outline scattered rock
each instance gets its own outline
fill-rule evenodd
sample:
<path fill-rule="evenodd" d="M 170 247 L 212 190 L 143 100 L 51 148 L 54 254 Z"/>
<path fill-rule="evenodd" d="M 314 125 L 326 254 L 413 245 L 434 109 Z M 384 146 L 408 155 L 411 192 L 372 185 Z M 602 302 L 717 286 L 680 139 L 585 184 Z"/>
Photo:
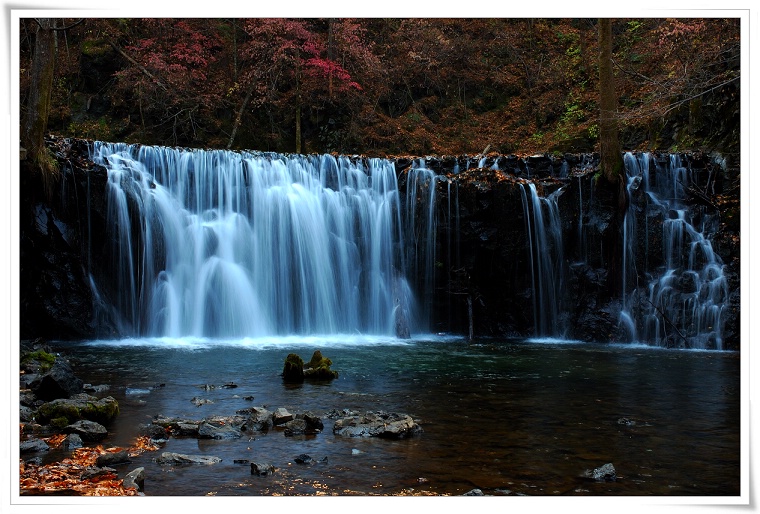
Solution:
<path fill-rule="evenodd" d="M 65 433 L 73 433 L 79 435 L 83 441 L 101 441 L 107 437 L 108 433 L 105 427 L 96 422 L 88 420 L 80 420 L 65 427 L 64 430 Z"/>
<path fill-rule="evenodd" d="M 612 482 L 617 480 L 616 471 L 612 463 L 607 463 L 602 466 L 591 471 L 586 470 L 585 476 L 592 479 L 596 481 Z"/>
<path fill-rule="evenodd" d="M 104 467 L 90 466 L 85 469 L 80 476 L 80 480 L 90 480 L 97 477 L 104 475 L 108 475 L 115 474 L 116 470 L 112 468 L 108 467 Z"/>
<path fill-rule="evenodd" d="M 277 408 L 273 415 L 273 424 L 276 426 L 284 424 L 294 419 L 293 415 L 284 408 Z"/>
<path fill-rule="evenodd" d="M 56 357 L 49 370 L 30 383 L 29 387 L 37 398 L 46 401 L 62 398 L 67 398 L 83 391 L 83 381 L 76 376 L 67 360 L 62 357 Z"/>
<path fill-rule="evenodd" d="M 482 490 L 477 488 L 475 488 L 465 493 L 463 493 L 463 496 L 485 496 Z"/>
<path fill-rule="evenodd" d="M 139 467 L 129 472 L 124 478 L 123 481 L 123 486 L 126 488 L 135 488 L 139 492 L 144 492 L 144 484 L 145 476 L 144 467 Z"/>
<path fill-rule="evenodd" d="M 71 433 L 66 436 L 61 445 L 61 448 L 68 451 L 72 451 L 78 448 L 83 447 L 83 443 L 82 439 L 79 435 L 75 433 Z"/>
<path fill-rule="evenodd" d="M 28 453 L 45 451 L 49 451 L 49 445 L 42 439 L 33 438 L 20 442 L 20 453 Z"/>
<path fill-rule="evenodd" d="M 218 457 L 199 455 L 192 455 L 169 452 L 163 452 L 160 457 L 155 459 L 157 463 L 162 465 L 167 464 L 171 465 L 184 464 L 194 464 L 211 465 L 220 462 L 222 459 Z"/>
<path fill-rule="evenodd" d="M 129 453 L 125 450 L 114 452 L 107 452 L 102 454 L 97 457 L 96 461 L 96 465 L 99 467 L 113 466 L 113 465 L 129 463 L 130 462 Z"/>
<path fill-rule="evenodd" d="M 233 439 L 241 437 L 241 431 L 232 424 L 219 420 L 203 420 L 198 426 L 198 437 L 202 439 Z"/>
<path fill-rule="evenodd" d="M 266 476 L 275 473 L 276 469 L 274 466 L 268 463 L 261 463 L 251 462 L 251 474 L 259 476 Z"/>
<path fill-rule="evenodd" d="M 297 456 L 294 459 L 297 464 L 309 464 L 313 462 L 313 458 L 307 454 L 301 454 Z"/>
<path fill-rule="evenodd" d="M 377 412 L 347 417 L 336 420 L 333 429 L 333 433 L 340 436 L 357 437 L 376 437 L 398 439 L 408 437 L 422 432 L 422 428 L 409 416 L 404 414 Z"/>

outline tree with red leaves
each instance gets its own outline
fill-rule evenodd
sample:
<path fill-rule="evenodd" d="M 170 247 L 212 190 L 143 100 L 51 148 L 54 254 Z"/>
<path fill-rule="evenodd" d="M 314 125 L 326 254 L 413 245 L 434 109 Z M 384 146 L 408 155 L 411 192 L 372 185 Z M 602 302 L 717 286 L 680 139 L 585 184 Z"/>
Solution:
<path fill-rule="evenodd" d="M 202 141 L 207 132 L 218 130 L 218 126 L 207 126 L 220 102 L 224 85 L 213 75 L 216 50 L 222 45 L 211 20 L 195 19 L 187 20 L 165 19 L 145 19 L 138 27 L 139 33 L 122 48 L 112 41 L 113 46 L 131 63 L 116 74 L 123 100 L 137 104 L 143 132 L 149 127 L 165 135 L 165 139 L 175 144 Z"/>
<path fill-rule="evenodd" d="M 243 45 L 243 55 L 248 65 L 242 75 L 254 107 L 292 106 L 293 119 L 295 126 L 295 153 L 302 152 L 301 129 L 303 108 L 307 105 L 316 111 L 327 100 L 332 100 L 333 95 L 353 90 L 362 91 L 361 87 L 352 77 L 345 67 L 329 56 L 326 34 L 318 32 L 316 20 L 282 19 L 252 19 L 246 21 L 245 30 L 251 39 Z"/>

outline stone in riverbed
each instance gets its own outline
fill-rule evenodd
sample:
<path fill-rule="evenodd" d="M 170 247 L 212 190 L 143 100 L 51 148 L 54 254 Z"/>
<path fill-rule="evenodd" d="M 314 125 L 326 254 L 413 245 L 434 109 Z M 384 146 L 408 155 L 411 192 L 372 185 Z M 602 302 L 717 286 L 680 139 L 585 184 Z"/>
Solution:
<path fill-rule="evenodd" d="M 220 462 L 222 459 L 218 457 L 199 455 L 192 455 L 169 452 L 163 452 L 160 457 L 156 458 L 155 461 L 159 464 L 167 464 L 171 465 L 184 464 L 194 464 L 211 465 Z"/>
<path fill-rule="evenodd" d="M 84 393 L 79 393 L 67 398 L 59 398 L 43 404 L 37 409 L 37 418 L 39 422 L 46 423 L 55 418 L 66 418 L 69 423 L 79 420 L 88 420 L 100 423 L 109 423 L 119 414 L 119 406 L 117 401 L 110 396 L 101 399 Z"/>
<path fill-rule="evenodd" d="M 395 439 L 405 438 L 422 432 L 422 428 L 409 416 L 405 414 L 379 412 L 375 413 L 369 412 L 365 414 L 336 419 L 333 429 L 335 435 L 354 437 L 375 437 Z"/>
<path fill-rule="evenodd" d="M 241 431 L 233 425 L 223 421 L 205 420 L 198 425 L 198 437 L 202 439 L 230 439 L 241 438 Z"/>
<path fill-rule="evenodd" d="M 97 467 L 109 467 L 118 464 L 124 464 L 130 462 L 129 453 L 125 450 L 114 452 L 107 452 L 102 454 L 97 457 L 96 462 Z"/>
<path fill-rule="evenodd" d="M 105 427 L 93 421 L 85 420 L 80 420 L 65 427 L 63 432 L 77 434 L 85 441 L 101 441 L 107 437 L 108 433 Z"/>
<path fill-rule="evenodd" d="M 41 439 L 35 438 L 20 442 L 20 453 L 28 453 L 45 451 L 49 451 L 49 446 L 45 441 Z"/>
<path fill-rule="evenodd" d="M 602 466 L 591 471 L 586 470 L 585 476 L 599 482 L 612 482 L 617 480 L 616 471 L 612 463 L 607 463 Z"/>
<path fill-rule="evenodd" d="M 145 476 L 144 467 L 139 467 L 129 472 L 124 478 L 123 481 L 123 486 L 126 488 L 134 488 L 140 493 L 144 492 L 144 484 Z"/>
<path fill-rule="evenodd" d="M 261 463 L 251 462 L 251 474 L 259 476 L 266 476 L 275 473 L 276 469 L 274 466 L 268 463 Z"/>

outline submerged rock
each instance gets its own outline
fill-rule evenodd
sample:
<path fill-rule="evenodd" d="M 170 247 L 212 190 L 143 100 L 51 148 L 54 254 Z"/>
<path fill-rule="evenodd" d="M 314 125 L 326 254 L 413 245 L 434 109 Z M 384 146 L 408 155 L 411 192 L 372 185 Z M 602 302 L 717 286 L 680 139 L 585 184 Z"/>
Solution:
<path fill-rule="evenodd" d="M 357 437 L 376 437 L 396 439 L 405 438 L 422 432 L 422 428 L 409 416 L 405 414 L 378 412 L 374 413 L 367 413 L 363 415 L 352 416 L 336 420 L 333 429 L 333 433 L 340 436 Z"/>
<path fill-rule="evenodd" d="M 592 471 L 586 471 L 585 476 L 592 479 L 596 481 L 605 482 L 609 482 L 616 481 L 617 479 L 616 471 L 612 463 L 607 463 L 600 467 L 596 468 Z"/>
<path fill-rule="evenodd" d="M 161 456 L 155 459 L 157 463 L 162 465 L 167 464 L 171 465 L 184 464 L 196 464 L 209 465 L 221 462 L 222 459 L 218 457 L 201 455 L 192 455 L 169 452 L 163 452 Z"/>
<path fill-rule="evenodd" d="M 253 462 L 250 464 L 251 468 L 251 474 L 259 476 L 266 476 L 275 473 L 276 469 L 274 466 L 268 463 L 261 463 Z"/>

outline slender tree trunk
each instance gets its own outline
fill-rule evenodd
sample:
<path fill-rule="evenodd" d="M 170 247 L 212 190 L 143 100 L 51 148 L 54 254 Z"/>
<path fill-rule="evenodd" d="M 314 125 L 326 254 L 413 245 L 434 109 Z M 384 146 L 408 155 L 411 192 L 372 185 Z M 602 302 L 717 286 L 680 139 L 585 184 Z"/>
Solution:
<path fill-rule="evenodd" d="M 625 271 L 622 267 L 623 245 L 622 230 L 625 219 L 627 207 L 624 166 L 619 138 L 617 114 L 617 97 L 615 89 L 612 60 L 612 19 L 599 19 L 599 48 L 600 140 L 600 166 L 601 176 L 597 186 L 597 198 L 601 208 L 609 212 L 609 223 L 603 231 L 604 255 L 608 267 L 607 285 L 610 296 L 614 297 L 625 293 L 622 289 L 622 275 Z"/>
<path fill-rule="evenodd" d="M 50 172 L 49 159 L 44 142 L 44 138 L 47 128 L 50 109 L 54 74 L 55 52 L 55 38 L 52 19 L 38 19 L 33 60 L 31 70 L 31 81 L 26 111 L 21 129 L 21 145 L 26 148 L 28 157 L 34 166 L 46 166 L 42 172 Z"/>
<path fill-rule="evenodd" d="M 612 19 L 599 19 L 599 40 L 600 54 L 599 59 L 600 115 L 600 162 L 603 174 L 609 183 L 618 182 L 623 168 L 623 164 L 618 132 L 617 109 L 617 98 L 615 89 L 612 60 Z"/>
<path fill-rule="evenodd" d="M 242 119 L 242 115 L 252 96 L 253 91 L 255 86 L 255 82 L 252 82 L 249 86 L 242 104 L 236 116 L 233 127 L 231 135 L 227 145 L 227 149 L 230 149 L 232 147 L 237 131 Z"/>

